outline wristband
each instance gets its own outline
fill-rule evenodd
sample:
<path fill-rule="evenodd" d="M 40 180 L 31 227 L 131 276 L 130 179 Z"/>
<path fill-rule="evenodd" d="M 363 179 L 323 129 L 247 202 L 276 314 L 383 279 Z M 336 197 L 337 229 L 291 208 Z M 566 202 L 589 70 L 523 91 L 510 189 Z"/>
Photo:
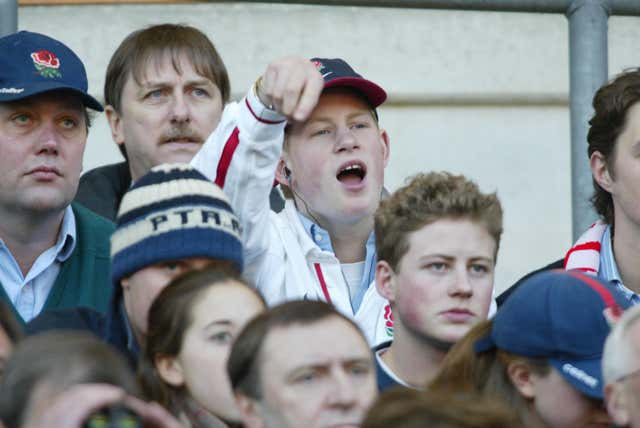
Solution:
<path fill-rule="evenodd" d="M 256 81 L 253 88 L 254 92 L 254 93 L 258 99 L 266 108 L 270 110 L 275 111 L 275 108 L 272 103 L 267 105 L 266 106 L 260 97 L 260 91 L 262 80 L 262 76 L 260 76 Z"/>

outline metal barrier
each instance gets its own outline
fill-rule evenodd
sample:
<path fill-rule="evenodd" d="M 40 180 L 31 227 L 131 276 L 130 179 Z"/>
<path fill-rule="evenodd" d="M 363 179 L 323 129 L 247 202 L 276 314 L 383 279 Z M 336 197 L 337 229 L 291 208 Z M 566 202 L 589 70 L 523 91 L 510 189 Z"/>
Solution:
<path fill-rule="evenodd" d="M 0 37 L 11 33 L 17 31 L 17 0 L 0 0 Z"/>

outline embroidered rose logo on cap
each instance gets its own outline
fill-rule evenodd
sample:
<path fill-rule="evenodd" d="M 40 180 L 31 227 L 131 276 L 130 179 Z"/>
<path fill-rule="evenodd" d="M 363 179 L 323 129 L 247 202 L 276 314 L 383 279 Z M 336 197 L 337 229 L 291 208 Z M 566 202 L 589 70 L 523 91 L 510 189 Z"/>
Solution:
<path fill-rule="evenodd" d="M 317 60 L 312 61 L 312 62 L 318 71 L 322 71 L 325 67 L 323 63 Z"/>
<path fill-rule="evenodd" d="M 65 90 L 74 92 L 80 96 L 85 106 L 97 111 L 103 111 L 102 104 L 88 93 L 88 84 L 86 72 L 84 65 L 78 56 L 67 46 L 60 41 L 39 33 L 24 31 L 19 31 L 0 38 L 0 103 L 14 101 L 51 91 Z"/>
<path fill-rule="evenodd" d="M 60 65 L 60 61 L 54 54 L 49 51 L 45 50 L 39 50 L 39 51 L 31 53 L 31 57 L 34 63 L 34 65 L 42 77 L 49 78 L 60 78 L 62 77 L 61 73 L 57 70 Z"/>

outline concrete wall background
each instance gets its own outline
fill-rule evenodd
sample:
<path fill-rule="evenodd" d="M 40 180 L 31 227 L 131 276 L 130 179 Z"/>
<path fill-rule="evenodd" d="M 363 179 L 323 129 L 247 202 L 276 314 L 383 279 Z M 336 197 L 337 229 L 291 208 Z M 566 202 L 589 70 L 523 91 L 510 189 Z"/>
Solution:
<path fill-rule="evenodd" d="M 188 5 L 124 5 L 20 7 L 18 28 L 42 32 L 63 40 L 83 58 L 88 69 L 91 92 L 101 98 L 104 74 L 110 56 L 127 33 L 144 26 L 165 22 L 186 23 L 200 28 L 214 41 L 230 72 L 234 97 L 241 97 L 271 59 L 294 53 L 310 57 L 345 57 L 358 71 L 382 85 L 391 96 L 385 107 L 380 109 L 381 122 L 392 138 L 392 155 L 386 178 L 388 187 L 393 191 L 410 175 L 420 171 L 445 170 L 462 173 L 478 181 L 483 190 L 498 192 L 505 210 L 505 231 L 498 260 L 496 286 L 503 290 L 528 271 L 561 257 L 571 243 L 570 210 L 570 150 L 568 96 L 568 26 L 564 16 L 527 14 L 261 4 L 239 4 L 230 2 Z M 616 74 L 624 68 L 640 64 L 640 18 L 612 17 L 609 22 L 610 75 Z M 98 116 L 90 133 L 85 159 L 85 170 L 120 159 L 103 116 Z"/>

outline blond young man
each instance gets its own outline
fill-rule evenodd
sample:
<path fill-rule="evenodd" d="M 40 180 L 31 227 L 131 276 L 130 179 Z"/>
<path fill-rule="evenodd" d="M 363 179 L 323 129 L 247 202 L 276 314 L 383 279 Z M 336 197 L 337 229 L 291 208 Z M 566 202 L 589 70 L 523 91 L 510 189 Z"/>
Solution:
<path fill-rule="evenodd" d="M 375 216 L 376 247 L 378 254 L 376 269 L 376 286 L 380 294 L 389 300 L 394 318 L 388 317 L 388 328 L 394 330 L 393 341 L 378 346 L 375 351 L 379 389 L 383 390 L 396 384 L 422 389 L 434 377 L 448 349 L 480 321 L 486 319 L 491 305 L 494 282 L 494 271 L 502 230 L 502 208 L 495 193 L 487 194 L 480 191 L 477 185 L 463 176 L 436 172 L 416 175 L 406 186 L 398 190 L 382 202 Z"/>

